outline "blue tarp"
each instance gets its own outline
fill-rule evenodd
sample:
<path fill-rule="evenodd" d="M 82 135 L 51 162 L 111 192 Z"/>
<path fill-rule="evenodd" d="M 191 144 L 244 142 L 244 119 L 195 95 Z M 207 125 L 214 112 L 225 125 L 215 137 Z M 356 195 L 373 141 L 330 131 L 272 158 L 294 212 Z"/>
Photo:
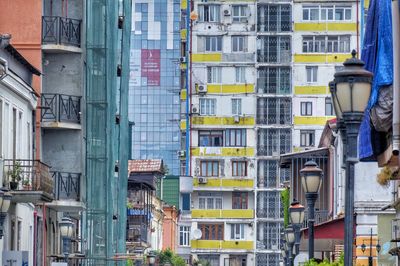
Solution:
<path fill-rule="evenodd" d="M 391 85 L 393 81 L 393 66 L 392 29 L 391 0 L 371 0 L 368 12 L 367 21 L 364 40 L 362 49 L 361 58 L 365 63 L 365 69 L 366 69 L 374 73 L 374 76 L 371 93 L 367 109 L 366 109 L 363 121 L 360 128 L 359 141 L 359 156 L 361 160 L 373 157 L 373 152 L 371 140 L 370 109 L 374 106 L 377 101 L 379 93 L 379 89 L 383 86 Z"/>

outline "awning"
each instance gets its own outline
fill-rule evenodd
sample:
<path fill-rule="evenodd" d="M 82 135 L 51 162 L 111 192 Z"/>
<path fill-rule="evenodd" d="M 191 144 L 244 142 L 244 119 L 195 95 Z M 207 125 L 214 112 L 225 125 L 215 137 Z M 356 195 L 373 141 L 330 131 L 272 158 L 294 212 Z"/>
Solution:
<path fill-rule="evenodd" d="M 335 249 L 335 245 L 344 245 L 344 217 L 336 219 L 316 225 L 314 228 L 314 250 L 317 252 L 325 251 L 329 251 L 333 252 Z M 304 228 L 302 232 L 300 243 L 300 251 L 304 251 L 308 250 L 308 228 Z"/>

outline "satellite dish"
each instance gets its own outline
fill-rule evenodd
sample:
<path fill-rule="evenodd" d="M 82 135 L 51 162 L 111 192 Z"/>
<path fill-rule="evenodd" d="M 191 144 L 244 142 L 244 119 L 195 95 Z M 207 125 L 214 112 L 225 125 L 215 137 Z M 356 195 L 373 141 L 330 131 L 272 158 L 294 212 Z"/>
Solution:
<path fill-rule="evenodd" d="M 308 261 L 308 254 L 304 253 L 301 253 L 297 255 L 294 260 L 294 264 L 295 266 L 302 265 L 306 262 Z"/>
<path fill-rule="evenodd" d="M 202 231 L 198 229 L 195 229 L 193 232 L 193 239 L 197 240 L 201 238 L 202 236 Z"/>

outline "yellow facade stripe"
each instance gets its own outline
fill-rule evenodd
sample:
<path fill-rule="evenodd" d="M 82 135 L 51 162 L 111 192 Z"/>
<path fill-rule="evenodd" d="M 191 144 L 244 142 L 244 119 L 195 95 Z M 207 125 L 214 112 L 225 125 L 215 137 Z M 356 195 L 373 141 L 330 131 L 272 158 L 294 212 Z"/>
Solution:
<path fill-rule="evenodd" d="M 186 130 L 186 120 L 181 120 L 180 125 L 180 129 L 182 130 Z"/>
<path fill-rule="evenodd" d="M 228 94 L 241 93 L 253 93 L 255 92 L 254 88 L 254 84 L 208 84 L 207 87 L 207 92 L 210 93 L 224 93 Z"/>
<path fill-rule="evenodd" d="M 197 148 L 192 148 L 191 151 L 191 155 L 194 156 L 212 156 L 233 157 L 254 157 L 255 153 L 255 149 L 250 147 L 237 147 L 233 148 L 223 147 L 215 147 L 210 151 L 209 152 L 207 147 L 201 147 Z"/>
<path fill-rule="evenodd" d="M 222 54 L 220 53 L 203 53 L 201 54 L 192 54 L 192 62 L 220 62 L 222 59 Z"/>
<path fill-rule="evenodd" d="M 182 89 L 180 92 L 180 99 L 182 100 L 186 100 L 187 95 L 186 90 L 187 89 Z"/>
<path fill-rule="evenodd" d="M 329 91 L 327 86 L 295 86 L 294 89 L 295 94 L 298 95 L 307 95 L 324 94 L 329 94 Z"/>
<path fill-rule="evenodd" d="M 364 0 L 364 8 L 367 9 L 369 8 L 370 0 Z"/>
<path fill-rule="evenodd" d="M 180 33 L 181 39 L 182 40 L 186 40 L 187 33 L 187 29 L 181 29 Z"/>
<path fill-rule="evenodd" d="M 338 23 L 328 22 L 324 22 L 322 23 L 295 23 L 294 25 L 295 31 L 313 31 L 313 32 L 317 31 L 321 31 L 325 32 L 330 31 L 350 31 L 355 32 L 357 28 L 357 24 L 355 23 Z"/>
<path fill-rule="evenodd" d="M 192 117 L 192 124 L 195 125 L 222 125 L 243 126 L 248 126 L 255 125 L 255 118 L 253 117 L 240 117 L 239 123 L 234 121 L 236 120 L 232 117 L 223 117 L 203 116 L 194 116 L 196 117 Z"/>
<path fill-rule="evenodd" d="M 180 8 L 184 10 L 188 9 L 187 8 L 187 0 L 181 0 Z"/>
<path fill-rule="evenodd" d="M 319 125 L 324 126 L 326 123 L 326 121 L 331 119 L 335 117 L 333 116 L 295 116 L 294 119 L 294 125 Z"/>
<path fill-rule="evenodd" d="M 242 219 L 250 219 L 254 218 L 254 214 L 253 210 L 245 209 L 247 210 L 214 210 L 192 209 L 192 218 L 196 218 L 198 219 L 205 218 L 212 219 L 210 218 L 223 219 L 235 219 L 233 218 Z"/>
<path fill-rule="evenodd" d="M 351 55 L 346 53 L 347 54 L 313 54 L 309 53 L 311 54 L 295 54 L 294 57 L 294 62 L 297 63 L 342 63 L 347 59 L 351 57 Z"/>
<path fill-rule="evenodd" d="M 222 188 L 220 187 L 227 188 L 233 188 L 231 187 L 240 188 L 253 188 L 254 184 L 254 180 L 252 179 L 241 179 L 227 178 L 229 179 L 223 178 L 207 178 L 207 183 L 205 184 L 200 184 L 199 185 L 198 178 L 194 178 L 193 181 L 193 186 L 196 187 L 205 187 L 210 188 L 208 187 L 213 187 Z"/>
<path fill-rule="evenodd" d="M 241 249 L 252 250 L 254 246 L 254 242 L 252 241 L 238 241 L 212 240 L 192 240 L 191 243 L 191 248 L 194 249 Z"/>

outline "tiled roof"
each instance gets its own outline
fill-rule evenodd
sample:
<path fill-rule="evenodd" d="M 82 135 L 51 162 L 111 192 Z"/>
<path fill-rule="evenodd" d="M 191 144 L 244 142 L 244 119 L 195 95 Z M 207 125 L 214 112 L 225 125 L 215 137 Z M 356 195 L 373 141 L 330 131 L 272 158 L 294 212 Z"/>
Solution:
<path fill-rule="evenodd" d="M 129 160 L 128 163 L 128 168 L 129 174 L 131 173 L 135 173 L 154 172 L 158 172 L 162 173 L 163 171 L 163 163 L 161 159 L 154 159 L 152 160 Z"/>

